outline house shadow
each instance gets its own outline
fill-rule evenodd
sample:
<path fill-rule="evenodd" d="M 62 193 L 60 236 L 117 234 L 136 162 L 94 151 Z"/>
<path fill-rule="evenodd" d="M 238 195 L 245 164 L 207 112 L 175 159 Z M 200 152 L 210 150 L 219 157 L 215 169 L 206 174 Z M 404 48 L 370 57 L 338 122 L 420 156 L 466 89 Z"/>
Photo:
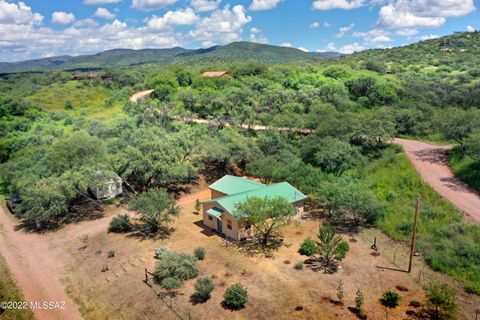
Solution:
<path fill-rule="evenodd" d="M 195 225 L 201 229 L 200 232 L 202 234 L 208 237 L 211 237 L 216 235 L 224 237 L 223 236 L 223 235 L 218 233 L 213 229 L 209 227 L 204 225 L 203 220 L 197 220 L 199 221 L 195 221 L 194 224 Z"/>

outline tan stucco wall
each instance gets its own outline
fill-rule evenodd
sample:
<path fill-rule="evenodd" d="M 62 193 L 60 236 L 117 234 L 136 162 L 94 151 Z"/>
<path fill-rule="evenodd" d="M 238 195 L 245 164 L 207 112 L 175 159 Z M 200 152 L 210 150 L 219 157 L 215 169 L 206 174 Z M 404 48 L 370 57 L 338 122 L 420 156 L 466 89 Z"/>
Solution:
<path fill-rule="evenodd" d="M 212 229 L 217 230 L 217 219 L 213 217 L 210 221 L 206 212 L 206 211 L 214 207 L 216 207 L 225 210 L 223 214 L 220 217 L 222 224 L 222 233 L 226 236 L 232 239 L 237 240 L 239 239 L 238 235 L 239 229 L 239 224 L 221 205 L 216 202 L 208 203 L 203 204 L 203 221 L 204 225 Z M 228 229 L 228 220 L 232 221 L 232 230 Z"/>
<path fill-rule="evenodd" d="M 211 199 L 214 199 L 227 195 L 225 194 L 215 190 L 211 189 Z"/>
<path fill-rule="evenodd" d="M 214 230 L 217 230 L 217 219 L 213 218 L 209 221 L 206 211 L 214 207 L 220 208 L 226 211 L 219 217 L 222 221 L 222 233 L 229 238 L 236 240 L 239 240 L 243 238 L 249 237 L 254 235 L 255 229 L 252 225 L 248 231 L 246 228 L 246 223 L 240 222 L 234 219 L 232 215 L 224 209 L 221 205 L 216 202 L 206 203 L 202 205 L 203 215 L 203 221 L 204 225 Z M 296 215 L 294 219 L 299 219 L 304 212 L 304 200 L 294 203 L 294 205 L 298 210 Z M 228 229 L 227 224 L 229 219 L 232 223 L 232 230 Z"/>

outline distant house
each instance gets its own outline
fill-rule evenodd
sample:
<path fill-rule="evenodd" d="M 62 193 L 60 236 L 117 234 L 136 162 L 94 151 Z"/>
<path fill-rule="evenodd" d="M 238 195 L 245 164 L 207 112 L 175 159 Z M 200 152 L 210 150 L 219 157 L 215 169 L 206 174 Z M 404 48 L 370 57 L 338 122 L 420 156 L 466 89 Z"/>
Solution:
<path fill-rule="evenodd" d="M 270 184 L 266 185 L 259 182 L 236 176 L 227 175 L 209 186 L 211 193 L 211 200 L 202 202 L 203 218 L 204 225 L 231 239 L 237 240 L 252 236 L 254 232 L 253 227 L 243 221 L 239 221 L 235 216 L 236 205 L 246 200 L 251 197 L 268 198 L 281 197 L 285 199 L 295 207 L 298 217 L 303 213 L 304 203 L 306 196 L 290 184 L 286 182 Z"/>
<path fill-rule="evenodd" d="M 217 77 L 231 77 L 231 75 L 226 71 L 207 71 L 202 74 L 202 77 L 206 77 L 210 78 Z"/>

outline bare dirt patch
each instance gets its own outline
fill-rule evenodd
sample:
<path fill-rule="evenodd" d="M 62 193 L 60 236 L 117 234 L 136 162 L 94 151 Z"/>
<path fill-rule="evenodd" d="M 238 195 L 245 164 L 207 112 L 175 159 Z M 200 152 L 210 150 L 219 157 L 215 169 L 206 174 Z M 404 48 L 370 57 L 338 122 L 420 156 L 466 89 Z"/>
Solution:
<path fill-rule="evenodd" d="M 347 257 L 339 266 L 339 271 L 332 275 L 305 269 L 301 273 L 285 261 L 302 261 L 306 258 L 299 255 L 297 249 L 306 236 L 315 237 L 318 230 L 318 221 L 299 221 L 289 226 L 285 231 L 284 245 L 269 258 L 264 255 L 248 255 L 211 231 L 202 227 L 201 216 L 193 215 L 195 199 L 207 199 L 208 189 L 182 198 L 178 201 L 183 211 L 173 226 L 175 230 L 169 239 L 155 240 L 132 238 L 124 235 L 101 233 L 89 239 L 89 245 L 85 251 L 78 251 L 74 245 L 69 248 L 68 281 L 71 293 L 79 303 L 86 319 L 117 319 L 120 313 L 124 319 L 176 319 L 178 313 L 187 320 L 189 314 L 195 319 L 210 319 L 212 315 L 220 319 L 351 319 L 353 315 L 346 308 L 354 305 L 354 295 L 358 288 L 365 292 L 365 311 L 370 319 L 384 319 L 386 311 L 392 319 L 403 318 L 407 309 L 408 300 L 422 300 L 422 289 L 407 273 L 377 268 L 378 265 L 395 267 L 382 256 L 374 258 L 370 254 L 369 244 L 361 240 L 351 244 Z M 153 257 L 153 250 L 163 244 L 172 250 L 193 254 L 194 247 L 203 246 L 206 250 L 206 259 L 198 262 L 201 270 L 200 276 L 210 276 L 217 285 L 209 301 L 199 304 L 192 304 L 191 299 L 195 280 L 187 280 L 171 302 L 158 297 L 157 293 L 162 291 L 158 286 L 148 287 L 144 282 L 144 269 L 153 270 L 156 261 Z M 230 311 L 222 307 L 223 295 L 227 287 L 238 282 L 247 287 L 250 301 L 243 310 Z M 397 285 L 408 287 L 410 291 L 401 293 L 404 303 L 396 309 L 386 310 L 378 301 L 384 289 L 393 289 Z M 337 282 L 341 279 L 344 284 L 345 297 L 343 306 L 330 303 L 336 295 Z M 106 252 L 115 249 L 116 257 L 107 260 Z M 107 263 L 110 271 L 102 273 L 101 269 Z"/>

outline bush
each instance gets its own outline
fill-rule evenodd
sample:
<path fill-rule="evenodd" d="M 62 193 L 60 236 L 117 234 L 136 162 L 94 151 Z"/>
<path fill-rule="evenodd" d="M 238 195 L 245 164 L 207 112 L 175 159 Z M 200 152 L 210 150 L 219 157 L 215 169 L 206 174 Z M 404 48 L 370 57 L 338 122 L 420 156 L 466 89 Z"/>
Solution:
<path fill-rule="evenodd" d="M 108 258 L 112 258 L 115 257 L 116 254 L 114 250 L 109 250 L 107 256 Z"/>
<path fill-rule="evenodd" d="M 361 310 L 361 308 L 364 303 L 364 297 L 363 292 L 359 289 L 358 289 L 355 296 L 354 303 L 355 301 L 355 306 L 357 310 Z"/>
<path fill-rule="evenodd" d="M 299 270 L 303 269 L 304 265 L 303 262 L 299 261 L 295 263 L 294 268 L 298 270 Z"/>
<path fill-rule="evenodd" d="M 154 257 L 157 259 L 161 259 L 164 254 L 168 252 L 169 252 L 168 248 L 164 246 L 161 246 L 155 250 L 154 253 Z"/>
<path fill-rule="evenodd" d="M 130 231 L 131 229 L 130 221 L 128 215 L 119 215 L 114 217 L 113 217 L 109 224 L 109 226 L 108 230 L 111 232 L 121 233 Z"/>
<path fill-rule="evenodd" d="M 194 254 L 195 256 L 198 260 L 204 260 L 206 253 L 205 249 L 202 247 L 198 247 L 194 250 Z"/>
<path fill-rule="evenodd" d="M 304 240 L 304 241 L 301 245 L 298 251 L 299 253 L 303 255 L 310 256 L 316 253 L 317 252 L 316 243 L 314 240 L 309 237 Z"/>
<path fill-rule="evenodd" d="M 154 278 L 156 282 L 162 284 L 164 279 L 169 278 L 175 278 L 181 281 L 194 278 L 198 275 L 199 271 L 198 266 L 194 257 L 184 253 L 178 253 L 169 251 L 162 254 L 161 259 L 157 264 L 154 273 Z"/>
<path fill-rule="evenodd" d="M 398 306 L 401 299 L 399 293 L 394 290 L 387 290 L 383 292 L 383 293 L 381 301 L 383 305 L 390 308 L 394 308 Z"/>
<path fill-rule="evenodd" d="M 338 251 L 339 251 L 336 257 L 336 259 L 340 261 L 344 259 L 346 255 L 349 250 L 349 245 L 347 241 L 343 241 L 339 243 Z"/>
<path fill-rule="evenodd" d="M 238 283 L 233 285 L 227 289 L 224 295 L 224 303 L 227 308 L 235 310 L 238 309 L 243 308 L 248 301 L 248 293 L 246 288 L 241 285 L 241 284 Z"/>
<path fill-rule="evenodd" d="M 426 284 L 424 289 L 425 293 L 426 300 L 431 312 L 434 319 L 440 319 L 447 318 L 452 315 L 455 311 L 457 306 L 456 307 L 455 297 L 456 293 L 454 289 L 449 286 L 449 285 L 433 281 Z"/>
<path fill-rule="evenodd" d="M 167 277 L 162 280 L 160 284 L 161 284 L 162 287 L 168 290 L 174 290 L 180 288 L 182 284 L 182 281 L 177 278 L 171 277 Z"/>
<path fill-rule="evenodd" d="M 215 286 L 211 278 L 207 277 L 203 277 L 198 279 L 194 286 L 195 290 L 196 297 L 202 301 L 207 301 L 210 297 L 211 292 L 214 290 Z"/>

